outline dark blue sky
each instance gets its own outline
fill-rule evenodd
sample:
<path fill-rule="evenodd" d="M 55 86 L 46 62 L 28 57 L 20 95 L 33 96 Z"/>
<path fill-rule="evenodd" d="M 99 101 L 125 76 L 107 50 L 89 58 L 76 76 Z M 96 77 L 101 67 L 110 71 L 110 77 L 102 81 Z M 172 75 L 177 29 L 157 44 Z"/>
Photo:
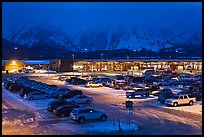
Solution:
<path fill-rule="evenodd" d="M 50 23 L 54 25 L 58 26 L 65 30 L 68 34 L 74 34 L 81 30 L 92 27 L 100 27 L 108 25 L 124 24 L 125 25 L 130 26 L 134 24 L 145 24 L 156 27 L 164 27 L 177 28 L 185 30 L 193 30 L 201 27 L 202 21 L 202 2 L 137 2 L 132 3 L 132 2 L 79 2 L 16 2 L 3 2 L 3 19 L 2 23 L 3 27 L 3 34 L 13 27 L 20 27 L 21 25 L 28 24 L 28 25 L 42 23 Z"/>

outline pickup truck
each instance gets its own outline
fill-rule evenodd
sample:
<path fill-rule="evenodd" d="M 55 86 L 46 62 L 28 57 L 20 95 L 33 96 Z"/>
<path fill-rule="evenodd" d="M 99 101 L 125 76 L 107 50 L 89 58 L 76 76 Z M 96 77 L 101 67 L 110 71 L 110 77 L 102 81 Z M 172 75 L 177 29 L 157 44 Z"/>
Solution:
<path fill-rule="evenodd" d="M 194 102 L 196 102 L 196 97 L 192 95 L 184 94 L 180 94 L 182 95 L 176 94 L 178 95 L 175 95 L 170 98 L 165 100 L 165 104 L 172 106 L 177 107 L 178 105 L 189 104 L 190 106 L 193 105 Z"/>
<path fill-rule="evenodd" d="M 143 96 L 144 95 L 148 97 L 151 93 L 152 92 L 150 88 L 149 87 L 146 87 L 142 88 L 134 88 L 134 91 L 126 91 L 126 97 L 129 98 L 133 98 L 137 95 L 139 95 Z"/>

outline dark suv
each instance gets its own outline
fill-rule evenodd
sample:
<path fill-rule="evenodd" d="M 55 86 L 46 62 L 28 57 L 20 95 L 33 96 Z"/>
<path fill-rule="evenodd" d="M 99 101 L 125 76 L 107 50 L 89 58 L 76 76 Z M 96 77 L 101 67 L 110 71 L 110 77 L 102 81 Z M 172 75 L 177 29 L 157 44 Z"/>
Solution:
<path fill-rule="evenodd" d="M 74 96 L 78 95 L 82 95 L 83 94 L 81 90 L 71 90 L 69 91 L 64 94 L 59 95 L 58 98 L 58 99 L 63 100 L 74 97 Z"/>
<path fill-rule="evenodd" d="M 72 78 L 71 84 L 78 85 L 84 85 L 88 82 L 87 81 L 79 78 L 74 78 L 73 80 Z"/>
<path fill-rule="evenodd" d="M 165 92 L 161 92 L 158 96 L 158 101 L 162 103 L 165 103 L 165 100 L 170 98 L 174 95 L 171 90 L 166 90 Z"/>
<path fill-rule="evenodd" d="M 36 91 L 36 90 L 29 88 L 22 88 L 20 92 L 19 91 L 19 96 L 24 97 L 24 95 L 29 93 L 32 92 Z"/>
<path fill-rule="evenodd" d="M 51 101 L 48 105 L 48 106 L 47 110 L 51 112 L 53 112 L 53 110 L 61 106 L 68 105 L 72 105 L 78 107 L 79 107 L 79 105 L 71 103 L 71 102 L 60 100 L 53 100 L 55 101 Z"/>

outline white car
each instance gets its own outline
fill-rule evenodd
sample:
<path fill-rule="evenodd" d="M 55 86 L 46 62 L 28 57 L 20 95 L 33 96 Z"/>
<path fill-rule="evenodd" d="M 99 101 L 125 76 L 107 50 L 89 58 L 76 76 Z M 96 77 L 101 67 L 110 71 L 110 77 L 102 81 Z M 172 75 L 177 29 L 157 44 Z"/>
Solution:
<path fill-rule="evenodd" d="M 27 94 L 26 95 L 25 93 L 24 98 L 30 100 L 43 99 L 49 99 L 51 96 L 49 94 L 45 94 L 38 92 L 32 92 Z"/>
<path fill-rule="evenodd" d="M 100 111 L 98 111 L 92 108 L 75 108 L 75 110 L 74 108 L 70 114 L 70 115 L 71 120 L 77 121 L 81 124 L 88 120 L 97 120 L 106 121 L 108 117 L 107 118 L 106 112 Z"/>
<path fill-rule="evenodd" d="M 56 71 L 52 70 L 47 70 L 41 69 L 37 69 L 36 68 L 35 73 L 49 73 L 47 72 L 52 73 L 58 73 Z"/>
<path fill-rule="evenodd" d="M 77 95 L 75 96 L 66 100 L 69 102 L 71 102 L 75 104 L 76 103 L 84 103 L 91 104 L 89 103 L 93 101 L 93 98 L 89 96 L 83 95 Z"/>
<path fill-rule="evenodd" d="M 102 87 L 103 86 L 102 83 L 94 82 L 95 81 L 90 81 L 86 83 L 85 86 L 90 88 L 93 87 Z"/>
<path fill-rule="evenodd" d="M 165 100 L 165 104 L 170 105 L 176 107 L 179 105 L 185 104 L 189 104 L 190 106 L 194 104 L 193 103 L 197 102 L 196 101 L 196 97 L 192 95 L 185 94 L 181 95 L 183 94 L 179 95 L 178 94 L 176 95 L 175 95 L 171 98 Z"/>

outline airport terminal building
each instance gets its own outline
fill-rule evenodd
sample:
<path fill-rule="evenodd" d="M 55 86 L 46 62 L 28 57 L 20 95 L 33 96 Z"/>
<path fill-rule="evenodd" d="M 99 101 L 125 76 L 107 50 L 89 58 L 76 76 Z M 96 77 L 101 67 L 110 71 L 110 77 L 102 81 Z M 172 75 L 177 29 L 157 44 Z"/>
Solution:
<path fill-rule="evenodd" d="M 202 69 L 202 59 L 194 59 L 188 58 L 190 59 L 86 59 L 82 60 L 76 59 L 75 60 L 69 59 L 64 59 L 42 60 L 18 60 L 14 61 L 10 60 L 3 60 L 2 62 L 2 66 L 3 70 L 21 69 L 26 67 L 30 67 L 34 69 L 46 69 L 54 70 L 58 72 L 70 72 L 74 70 L 74 71 L 83 72 L 100 72 L 127 71 L 134 71 L 148 69 L 167 69 L 167 68 L 171 70 L 196 70 L 201 71 Z"/>

